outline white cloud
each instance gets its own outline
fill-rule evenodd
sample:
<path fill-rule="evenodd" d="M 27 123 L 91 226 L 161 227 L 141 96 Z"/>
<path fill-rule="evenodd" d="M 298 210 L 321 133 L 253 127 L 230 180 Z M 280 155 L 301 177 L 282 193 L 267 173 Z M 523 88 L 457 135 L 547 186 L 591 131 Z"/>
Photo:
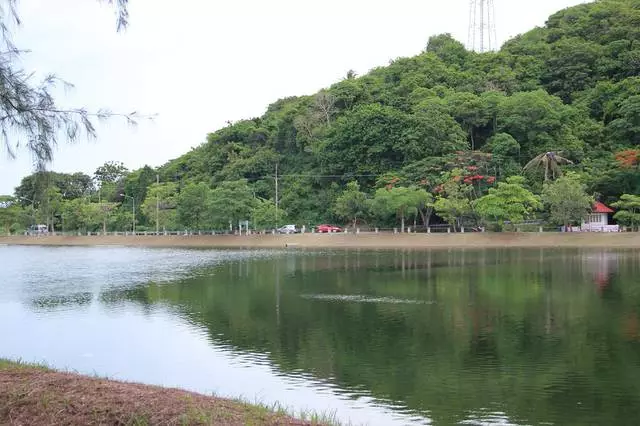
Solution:
<path fill-rule="evenodd" d="M 122 161 L 131 169 L 147 164 L 158 166 L 200 144 L 208 133 L 224 125 L 225 121 L 261 115 L 269 103 L 286 96 L 311 93 L 340 79 L 351 68 L 361 74 L 396 57 L 413 55 L 422 50 L 430 35 L 449 32 L 463 42 L 467 38 L 468 0 L 437 1 L 433 0 L 270 0 L 238 0 L 223 2 L 196 0 L 131 0 L 131 23 L 127 32 L 116 34 L 114 11 L 96 1 L 82 0 L 23 0 L 19 3 L 24 25 L 16 30 L 16 44 L 33 51 L 24 58 L 24 68 L 42 73 L 53 72 L 76 85 L 75 90 L 58 98 L 62 104 L 110 109 L 121 112 L 139 111 L 159 114 L 153 122 L 141 122 L 137 128 L 131 128 L 116 119 L 100 126 L 98 141 L 59 146 L 52 169 L 65 172 L 82 171 L 91 175 L 96 167 L 109 160 Z M 576 0 L 539 0 L 535 2 L 495 0 L 498 38 L 503 40 L 542 24 L 550 14 L 561 8 L 581 3 Z M 11 193 L 22 177 L 32 172 L 27 152 L 20 152 L 17 161 L 0 156 L 0 194 Z"/>

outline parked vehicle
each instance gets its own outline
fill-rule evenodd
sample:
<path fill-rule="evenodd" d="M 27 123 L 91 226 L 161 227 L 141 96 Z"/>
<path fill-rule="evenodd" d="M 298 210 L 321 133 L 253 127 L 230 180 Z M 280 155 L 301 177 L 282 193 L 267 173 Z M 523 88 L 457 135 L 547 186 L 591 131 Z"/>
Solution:
<path fill-rule="evenodd" d="M 286 225 L 282 227 L 277 229 L 276 232 L 282 234 L 292 234 L 301 232 L 297 229 L 296 225 L 290 224 L 291 225 Z"/>
<path fill-rule="evenodd" d="M 327 224 L 324 224 L 316 226 L 316 232 L 321 233 L 336 233 L 343 232 L 343 229 L 337 226 Z"/>
<path fill-rule="evenodd" d="M 44 224 L 39 224 L 35 225 L 31 225 L 27 231 L 28 235 L 39 235 L 48 234 L 48 226 Z"/>

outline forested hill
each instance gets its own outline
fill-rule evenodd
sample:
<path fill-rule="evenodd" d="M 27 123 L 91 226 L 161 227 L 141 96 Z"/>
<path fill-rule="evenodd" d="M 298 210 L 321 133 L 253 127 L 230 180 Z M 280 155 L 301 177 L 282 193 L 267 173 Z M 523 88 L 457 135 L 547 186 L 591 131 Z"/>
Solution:
<path fill-rule="evenodd" d="M 208 135 L 204 144 L 156 169 L 147 166 L 132 172 L 115 163 L 103 165 L 93 176 L 51 174 L 42 179 L 35 175 L 23 179 L 15 194 L 21 206 L 0 210 L 0 226 L 17 231 L 37 219 L 49 224 L 51 229 L 123 230 L 137 222 L 139 229 L 224 229 L 248 218 L 255 229 L 269 229 L 284 222 L 310 226 L 323 222 L 360 223 L 389 228 L 410 219 L 426 225 L 432 215 L 455 226 L 501 225 L 536 218 L 551 224 L 579 223 L 589 211 L 594 197 L 620 209 L 613 219 L 636 228 L 640 222 L 640 86 L 640 0 L 603 0 L 563 10 L 550 17 L 544 28 L 536 28 L 505 43 L 499 52 L 477 54 L 446 34 L 430 37 L 423 52 L 412 58 L 399 58 L 360 77 L 350 72 L 340 81 L 314 95 L 281 99 L 269 106 L 262 117 L 239 121 Z M 278 192 L 276 209 L 276 166 L 278 171 Z M 572 174 L 556 180 L 563 170 Z"/>
<path fill-rule="evenodd" d="M 321 219 L 342 185 L 355 177 L 366 191 L 374 188 L 381 175 L 388 174 L 418 185 L 438 186 L 440 173 L 452 167 L 457 152 L 473 150 L 494 154 L 487 165 L 499 179 L 521 172 L 522 165 L 544 151 L 564 151 L 564 156 L 576 162 L 575 169 L 586 173 L 590 189 L 606 198 L 639 191 L 637 179 L 616 175 L 614 153 L 640 144 L 640 0 L 604 0 L 567 9 L 550 16 L 544 28 L 536 28 L 507 42 L 499 52 L 479 54 L 466 50 L 462 44 L 446 34 L 430 38 L 424 51 L 415 57 L 397 59 L 360 77 L 350 71 L 343 80 L 314 95 L 282 99 L 270 105 L 262 117 L 239 121 L 208 135 L 206 143 L 160 168 L 162 180 L 201 181 L 215 186 L 223 181 L 247 179 L 261 198 L 273 198 L 275 165 L 284 176 L 281 201 L 291 216 L 312 221 Z"/>

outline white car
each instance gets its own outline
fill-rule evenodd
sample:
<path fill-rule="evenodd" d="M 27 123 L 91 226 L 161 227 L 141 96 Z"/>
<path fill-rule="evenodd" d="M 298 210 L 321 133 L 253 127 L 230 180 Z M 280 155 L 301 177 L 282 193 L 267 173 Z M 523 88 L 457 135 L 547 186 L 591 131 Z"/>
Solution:
<path fill-rule="evenodd" d="M 286 225 L 282 227 L 277 229 L 276 231 L 281 234 L 291 234 L 298 233 L 299 231 L 296 227 L 296 225 Z"/>

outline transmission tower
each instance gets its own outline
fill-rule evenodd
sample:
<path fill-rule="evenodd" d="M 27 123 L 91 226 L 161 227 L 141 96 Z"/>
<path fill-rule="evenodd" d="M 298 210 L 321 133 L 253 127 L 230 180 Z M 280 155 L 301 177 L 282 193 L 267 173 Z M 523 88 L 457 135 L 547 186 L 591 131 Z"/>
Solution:
<path fill-rule="evenodd" d="M 468 35 L 468 48 L 478 52 L 484 52 L 497 49 L 497 42 L 495 22 L 495 15 L 494 0 L 470 0 L 469 24 Z"/>

